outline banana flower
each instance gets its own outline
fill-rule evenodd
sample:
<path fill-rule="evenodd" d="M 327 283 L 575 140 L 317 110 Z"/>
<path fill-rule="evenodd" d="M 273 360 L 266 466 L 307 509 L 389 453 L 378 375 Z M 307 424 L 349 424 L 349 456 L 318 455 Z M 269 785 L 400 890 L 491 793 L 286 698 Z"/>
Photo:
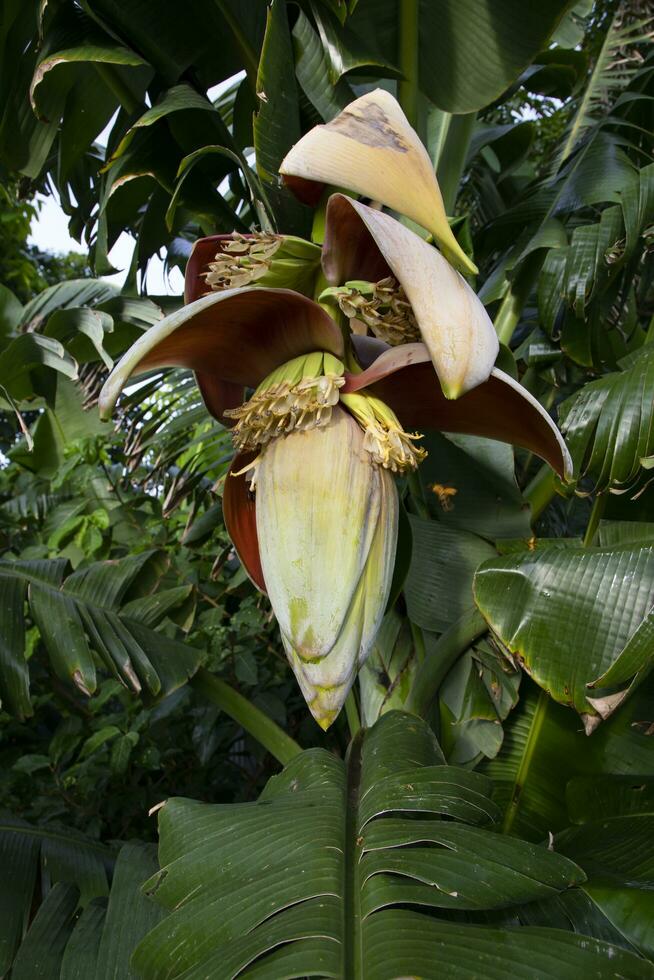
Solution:
<path fill-rule="evenodd" d="M 325 246 L 320 257 L 315 246 L 282 236 L 214 236 L 197 242 L 186 268 L 186 305 L 157 323 L 134 344 L 111 374 L 100 397 L 100 414 L 107 419 L 128 379 L 154 369 L 177 366 L 193 370 L 209 413 L 231 428 L 237 453 L 225 482 L 223 504 L 226 525 L 240 559 L 254 584 L 270 597 L 288 659 L 313 716 L 324 729 L 334 721 L 373 643 L 389 598 L 397 539 L 398 493 L 393 474 L 414 470 L 424 456 L 413 430 L 429 428 L 484 436 L 522 446 L 546 460 L 562 476 L 569 475 L 570 457 L 555 425 L 536 400 L 509 376 L 493 367 L 499 344 L 480 299 L 446 258 L 467 266 L 447 223 L 433 172 L 421 146 L 392 97 L 378 91 L 351 104 L 347 121 L 312 130 L 289 154 L 282 169 L 299 180 L 346 183 L 341 167 L 349 161 L 350 187 L 399 209 L 431 231 L 443 254 L 393 218 L 339 193 L 332 196 L 327 207 Z M 324 279 L 347 315 L 371 325 L 378 338 L 354 336 L 345 329 L 340 311 L 333 317 L 308 294 Z M 372 301 L 346 284 L 354 280 L 376 284 Z M 312 140 L 325 156 L 316 170 L 313 155 Z M 335 154 L 329 150 L 333 136 L 347 140 Z M 405 207 L 394 174 L 409 193 Z M 291 280 L 296 289 L 279 288 Z"/>

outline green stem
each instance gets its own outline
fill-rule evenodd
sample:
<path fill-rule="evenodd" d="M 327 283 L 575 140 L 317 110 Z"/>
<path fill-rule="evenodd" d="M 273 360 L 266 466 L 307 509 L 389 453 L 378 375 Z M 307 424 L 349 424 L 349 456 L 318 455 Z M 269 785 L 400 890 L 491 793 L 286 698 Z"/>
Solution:
<path fill-rule="evenodd" d="M 599 493 L 595 498 L 583 540 L 583 546 L 587 548 L 591 546 L 605 509 L 608 497 L 606 493 Z"/>
<path fill-rule="evenodd" d="M 452 119 L 452 114 L 433 106 L 428 111 L 427 128 L 428 138 L 427 142 L 431 152 L 432 160 L 436 173 L 442 161 L 447 136 Z"/>
<path fill-rule="evenodd" d="M 345 709 L 351 737 L 354 738 L 361 727 L 361 723 L 355 696 L 354 689 L 351 689 L 345 701 Z"/>
<path fill-rule="evenodd" d="M 501 303 L 494 322 L 495 328 L 500 342 L 509 345 L 515 330 L 519 322 L 522 312 L 537 279 L 544 259 L 544 250 L 537 250 L 529 255 L 525 260 L 520 270 L 511 284 Z"/>
<path fill-rule="evenodd" d="M 413 642 L 416 659 L 417 663 L 423 663 L 426 657 L 426 651 L 423 630 L 411 621 L 409 621 L 411 635 Z"/>
<path fill-rule="evenodd" d="M 258 58 L 241 26 L 230 9 L 226 0 L 215 0 L 216 5 L 222 14 L 233 36 L 236 47 L 240 54 L 247 76 L 249 84 L 253 92 L 256 93 L 256 83 L 258 71 Z"/>
<path fill-rule="evenodd" d="M 398 45 L 399 67 L 403 77 L 398 84 L 398 98 L 401 105 L 409 122 L 415 130 L 418 126 L 419 80 L 419 0 L 403 0 L 398 5 Z"/>
<path fill-rule="evenodd" d="M 534 714 L 529 729 L 529 733 L 523 754 L 514 781 L 510 800 L 505 812 L 501 830 L 502 834 L 508 834 L 511 830 L 519 808 L 521 793 L 524 787 L 548 708 L 550 700 L 549 695 L 541 688 Z"/>
<path fill-rule="evenodd" d="M 532 523 L 536 521 L 549 504 L 555 495 L 556 491 L 556 485 L 555 476 L 550 466 L 546 464 L 542 466 L 527 486 L 523 495 L 531 507 Z"/>
<path fill-rule="evenodd" d="M 446 213 L 453 214 L 455 207 L 460 182 L 464 169 L 469 146 L 476 120 L 476 112 L 467 114 L 453 115 L 448 126 L 445 142 L 439 157 L 437 176 L 442 195 Z"/>
<path fill-rule="evenodd" d="M 216 677 L 204 668 L 200 668 L 189 683 L 194 690 L 220 708 L 267 749 L 281 764 L 285 765 L 302 752 L 301 747 L 275 722 L 246 698 L 222 680 Z"/>
<path fill-rule="evenodd" d="M 645 343 L 654 343 L 654 313 L 651 318 L 645 340 Z"/>
<path fill-rule="evenodd" d="M 416 672 L 406 704 L 406 709 L 425 718 L 444 679 L 461 654 L 486 631 L 487 625 L 477 609 L 473 608 L 460 617 L 438 640 Z"/>
<path fill-rule="evenodd" d="M 95 62 L 94 64 L 96 71 L 127 113 L 133 114 L 140 110 L 144 110 L 145 108 L 134 95 L 122 78 L 113 65 L 105 63 Z"/>

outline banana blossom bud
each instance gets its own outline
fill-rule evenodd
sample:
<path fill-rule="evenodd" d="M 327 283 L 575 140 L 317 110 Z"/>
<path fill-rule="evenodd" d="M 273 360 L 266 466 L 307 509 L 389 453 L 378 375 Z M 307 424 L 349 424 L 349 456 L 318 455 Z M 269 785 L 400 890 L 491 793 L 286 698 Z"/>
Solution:
<path fill-rule="evenodd" d="M 335 720 L 355 679 L 358 669 L 370 652 L 387 603 L 391 585 L 397 538 L 398 494 L 390 471 L 376 465 L 364 447 L 365 434 L 358 423 L 338 405 L 327 424 L 307 430 L 297 430 L 266 445 L 256 465 L 256 523 L 262 571 L 290 664 L 314 718 L 325 730 Z"/>

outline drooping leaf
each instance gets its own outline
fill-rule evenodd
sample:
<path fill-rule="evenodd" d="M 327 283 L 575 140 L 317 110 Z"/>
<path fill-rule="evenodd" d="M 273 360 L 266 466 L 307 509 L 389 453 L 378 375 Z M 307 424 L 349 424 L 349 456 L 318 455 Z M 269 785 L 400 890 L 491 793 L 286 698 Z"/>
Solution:
<path fill-rule="evenodd" d="M 23 310 L 21 321 L 21 326 L 28 326 L 32 329 L 40 324 L 44 323 L 47 317 L 56 310 L 75 308 L 105 302 L 117 296 L 117 289 L 112 284 L 92 279 L 78 279 L 65 281 L 49 287 L 44 290 L 26 304 Z"/>
<path fill-rule="evenodd" d="M 36 395 L 47 393 L 47 384 L 43 385 L 38 373 L 39 368 L 46 368 L 72 379 L 77 378 L 77 363 L 66 351 L 59 341 L 33 333 L 24 333 L 15 338 L 0 354 L 0 383 L 13 399 L 19 400 L 32 398 Z"/>
<path fill-rule="evenodd" d="M 325 122 L 333 118 L 354 98 L 354 94 L 345 80 L 340 79 L 333 85 L 328 76 L 328 61 L 319 36 L 304 13 L 300 11 L 292 31 L 295 55 L 295 68 L 298 82 L 309 100 Z"/>
<path fill-rule="evenodd" d="M 654 465 L 654 427 L 652 423 L 654 400 L 654 348 L 648 344 L 622 363 L 622 370 L 588 383 L 560 406 L 561 426 L 568 443 L 578 477 L 589 476 L 597 490 L 627 491 L 636 485 L 643 469 L 648 470 Z"/>
<path fill-rule="evenodd" d="M 155 849 L 152 845 L 133 843 L 123 845 L 117 855 L 96 842 L 49 828 L 30 827 L 18 821 L 4 821 L 0 826 L 0 848 L 8 840 L 10 849 L 3 853 L 3 869 L 8 868 L 11 876 L 0 884 L 0 902 L 5 890 L 7 909 L 12 898 L 11 914 L 0 923 L 2 969 L 23 980 L 136 980 L 137 976 L 130 968 L 130 958 L 137 943 L 162 917 L 161 909 L 141 894 L 141 886 L 156 869 Z M 88 856 L 113 871 L 110 888 L 103 871 L 101 892 L 83 890 L 91 867 L 83 868 Z M 34 873 L 10 860 L 19 852 L 10 834 L 20 843 L 31 842 Z M 54 844 L 60 850 L 42 854 L 42 894 L 34 888 L 40 841 L 43 849 Z M 69 863 L 58 866 L 54 858 L 58 855 Z M 30 889 L 24 894 L 20 886 L 24 881 Z"/>
<path fill-rule="evenodd" d="M 578 828 L 571 828 L 556 838 L 556 849 L 581 865 L 589 877 L 581 887 L 600 911 L 635 949 L 651 959 L 654 953 L 654 815 L 650 809 L 650 813 L 614 817 L 609 820 L 591 821 Z"/>
<path fill-rule="evenodd" d="M 117 860 L 101 939 L 98 952 L 96 980 L 136 980 L 138 975 L 130 966 L 132 953 L 138 943 L 157 923 L 162 917 L 161 910 L 141 893 L 141 888 L 146 879 L 153 873 L 156 867 L 156 854 L 153 846 L 140 843 L 126 844 L 121 850 Z"/>
<path fill-rule="evenodd" d="M 131 616 L 120 608 L 138 579 L 147 590 L 147 566 L 158 559 L 155 551 L 114 561 L 94 563 L 68 575 L 66 559 L 26 562 L 0 561 L 0 583 L 6 592 L 7 606 L 0 632 L 3 657 L 0 661 L 0 690 L 9 710 L 23 717 L 31 713 L 28 690 L 27 665 L 24 661 L 25 627 L 21 606 L 27 594 L 31 613 L 38 627 L 55 673 L 64 680 L 72 681 L 85 693 L 92 693 L 96 686 L 96 669 L 92 649 L 100 656 L 105 668 L 134 692 L 153 697 L 164 696 L 184 683 L 196 670 L 203 658 L 201 651 L 155 631 L 151 625 L 181 597 L 176 592 L 172 599 L 162 596 L 148 601 L 135 599 L 131 603 Z"/>
<path fill-rule="evenodd" d="M 29 949 L 22 953 L 25 964 L 30 963 L 36 954 L 32 942 L 47 953 L 47 930 L 51 921 L 56 935 L 59 927 L 57 923 L 63 915 L 68 929 L 71 924 L 67 917 L 77 906 L 80 895 L 85 902 L 107 893 L 107 871 L 113 864 L 112 852 L 106 847 L 75 832 L 53 827 L 38 827 L 13 817 L 3 817 L 0 821 L 0 861 L 3 871 L 0 882 L 0 971 L 6 975 L 27 929 L 33 902 L 39 890 L 45 895 L 53 885 L 61 890 L 52 901 L 59 911 L 45 911 L 38 929 L 31 939 Z M 65 914 L 59 906 L 60 900 L 68 910 Z M 74 892 L 71 909 L 68 905 Z"/>
<path fill-rule="evenodd" d="M 569 4 L 560 0 L 539 4 L 537 11 L 526 7 L 517 0 L 449 2 L 433 3 L 423 0 L 419 12 L 419 60 L 421 88 L 440 109 L 455 113 L 474 112 L 496 100 L 543 49 Z M 375 38 L 387 60 L 397 63 L 398 21 L 404 10 L 404 3 L 390 3 L 385 0 L 359 0 L 349 22 L 361 37 Z M 469 69 L 474 63 L 475 71 Z"/>
<path fill-rule="evenodd" d="M 115 69 L 143 67 L 147 64 L 136 52 L 121 44 L 108 34 L 99 29 L 92 19 L 80 10 L 71 9 L 68 5 L 61 5 L 50 20 L 30 87 L 30 98 L 35 112 L 43 118 L 59 120 L 52 110 L 56 106 L 63 110 L 62 94 L 76 82 L 83 84 L 89 81 L 80 70 L 88 64 L 112 65 Z M 125 76 L 120 75 L 122 83 L 127 84 Z M 98 76 L 96 86 L 103 87 Z M 102 118 L 97 121 L 102 127 Z"/>
<path fill-rule="evenodd" d="M 114 363 L 104 347 L 105 334 L 113 332 L 113 319 L 103 311 L 82 307 L 55 311 L 46 323 L 45 334 L 60 340 L 76 359 L 79 363 L 81 359 L 88 360 L 94 359 L 97 354 L 110 371 Z M 95 351 L 95 355 L 86 349 L 83 342 L 89 343 Z"/>
<path fill-rule="evenodd" d="M 477 604 L 500 641 L 520 662 L 541 687 L 557 701 L 574 707 L 591 730 L 621 702 L 622 696 L 607 700 L 588 690 L 588 685 L 600 677 L 635 640 L 639 628 L 647 629 L 654 578 L 654 548 L 650 545 L 635 547 L 627 545 L 613 548 L 550 548 L 506 556 L 486 563 L 477 573 L 474 586 Z"/>
<path fill-rule="evenodd" d="M 103 924 L 105 920 L 106 908 L 104 902 L 91 902 L 82 912 L 77 921 L 66 946 L 61 965 L 60 980 L 86 980 L 97 973 L 99 948 Z"/>
<path fill-rule="evenodd" d="M 259 107 L 254 119 L 254 140 L 258 174 L 275 216 L 280 231 L 301 235 L 306 234 L 310 228 L 311 213 L 307 208 L 297 202 L 289 190 L 281 185 L 278 169 L 287 152 L 301 135 L 297 86 L 293 69 L 293 50 L 285 3 L 274 0 L 268 10 L 267 26 L 258 69 L 256 88 Z"/>
<path fill-rule="evenodd" d="M 58 977 L 66 945 L 73 931 L 75 910 L 78 902 L 78 891 L 74 886 L 58 882 L 48 893 L 35 916 L 14 960 L 11 976 L 17 980 L 54 980 Z"/>

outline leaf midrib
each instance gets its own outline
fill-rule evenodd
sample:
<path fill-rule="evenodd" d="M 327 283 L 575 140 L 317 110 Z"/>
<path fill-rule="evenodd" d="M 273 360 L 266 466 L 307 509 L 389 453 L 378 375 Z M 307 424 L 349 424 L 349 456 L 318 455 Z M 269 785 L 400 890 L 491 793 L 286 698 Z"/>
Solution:
<path fill-rule="evenodd" d="M 549 695 L 541 688 L 529 729 L 529 732 L 516 773 L 501 828 L 501 833 L 506 834 L 510 833 L 520 808 L 522 793 L 528 777 L 530 768 L 547 712 L 550 700 Z"/>
<path fill-rule="evenodd" d="M 347 757 L 345 842 L 344 853 L 343 910 L 343 952 L 342 959 L 343 967 L 342 976 L 348 980 L 363 980 L 363 957 L 361 937 L 361 900 L 359 876 L 359 867 L 362 849 L 359 840 L 359 804 L 360 798 L 362 751 L 365 729 L 360 728 L 352 742 Z"/>

